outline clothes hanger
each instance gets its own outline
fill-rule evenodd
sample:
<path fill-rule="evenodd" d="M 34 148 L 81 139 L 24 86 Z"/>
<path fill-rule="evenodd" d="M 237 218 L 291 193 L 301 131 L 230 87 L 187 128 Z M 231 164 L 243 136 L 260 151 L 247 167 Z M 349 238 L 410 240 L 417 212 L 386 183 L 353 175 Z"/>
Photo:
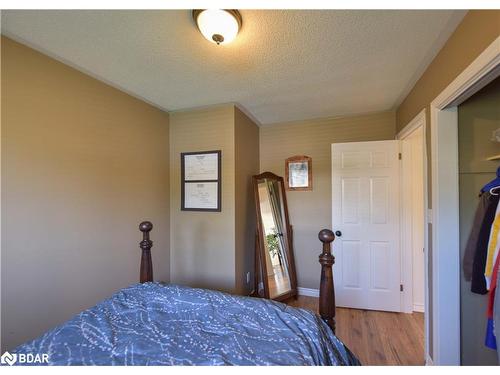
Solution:
<path fill-rule="evenodd" d="M 494 192 L 498 189 L 500 189 L 500 186 L 496 186 L 498 187 L 494 187 L 490 189 L 490 194 L 493 195 L 500 195 L 500 193 L 496 193 Z"/>
<path fill-rule="evenodd" d="M 482 188 L 481 191 L 482 192 L 490 191 L 491 194 L 493 194 L 492 191 L 493 190 L 500 187 L 500 167 L 498 167 L 496 174 L 497 177 L 493 180 L 491 181 Z M 497 195 L 499 194 L 495 194 L 493 195 Z"/>

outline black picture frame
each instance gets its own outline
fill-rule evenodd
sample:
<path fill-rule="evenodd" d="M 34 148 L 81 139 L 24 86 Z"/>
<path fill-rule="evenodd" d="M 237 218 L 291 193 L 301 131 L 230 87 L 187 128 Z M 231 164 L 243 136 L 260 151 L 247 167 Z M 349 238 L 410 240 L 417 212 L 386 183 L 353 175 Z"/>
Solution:
<path fill-rule="evenodd" d="M 181 210 L 184 211 L 217 212 L 221 212 L 222 184 L 221 178 L 222 158 L 222 154 L 221 150 L 213 150 L 209 151 L 185 152 L 181 152 Z M 206 155 L 209 154 L 217 154 L 217 179 L 190 180 L 186 180 L 185 161 L 185 156 L 202 155 Z M 190 184 L 192 183 L 217 183 L 217 203 L 216 208 L 207 208 L 185 207 L 185 200 L 186 184 Z"/>

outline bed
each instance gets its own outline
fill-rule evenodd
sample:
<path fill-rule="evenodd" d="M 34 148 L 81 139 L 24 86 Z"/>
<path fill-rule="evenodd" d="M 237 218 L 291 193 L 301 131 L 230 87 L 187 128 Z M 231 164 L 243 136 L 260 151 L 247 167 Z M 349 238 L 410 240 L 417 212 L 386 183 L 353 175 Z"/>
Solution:
<path fill-rule="evenodd" d="M 140 226 L 143 236 L 140 246 L 142 250 L 140 282 L 119 291 L 112 296 L 30 342 L 25 343 L 14 350 L 17 355 L 30 354 L 48 354 L 48 363 L 38 363 L 53 365 L 360 365 L 359 361 L 334 334 L 334 322 L 335 309 L 331 271 L 333 259 L 330 253 L 330 244 L 333 240 L 333 233 L 322 231 L 319 236 L 324 245 L 320 260 L 322 271 L 320 287 L 320 316 L 308 310 L 290 307 L 280 302 L 258 298 L 237 296 L 226 293 L 177 285 L 153 282 L 151 255 L 152 241 L 148 238 L 153 224 L 144 221 Z M 329 296 L 324 296 L 324 291 L 332 291 Z"/>

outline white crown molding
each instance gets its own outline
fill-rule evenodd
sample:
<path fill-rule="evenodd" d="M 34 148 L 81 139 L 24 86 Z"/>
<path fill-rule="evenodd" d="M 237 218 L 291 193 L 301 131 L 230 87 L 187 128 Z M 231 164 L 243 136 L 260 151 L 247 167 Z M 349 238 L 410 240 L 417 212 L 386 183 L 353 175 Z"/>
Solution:
<path fill-rule="evenodd" d="M 417 129 L 423 124 L 425 124 L 426 116 L 426 110 L 424 109 L 409 123 L 396 135 L 396 139 L 399 140 L 405 139 L 407 137 Z"/>

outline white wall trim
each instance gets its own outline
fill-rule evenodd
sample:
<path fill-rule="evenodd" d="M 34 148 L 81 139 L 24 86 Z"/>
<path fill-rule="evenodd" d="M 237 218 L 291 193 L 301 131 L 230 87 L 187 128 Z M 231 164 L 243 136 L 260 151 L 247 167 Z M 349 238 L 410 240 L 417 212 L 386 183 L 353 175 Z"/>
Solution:
<path fill-rule="evenodd" d="M 424 304 L 413 304 L 413 311 L 415 312 L 419 312 L 423 313 L 425 311 L 424 308 Z"/>
<path fill-rule="evenodd" d="M 400 226 L 401 234 L 400 238 L 401 250 L 401 282 L 405 287 L 401 297 L 401 302 L 402 312 L 409 313 L 413 313 L 413 287 L 412 264 L 413 256 L 411 247 L 406 239 L 411 237 L 411 234 L 406 233 L 405 220 L 404 212 L 407 211 L 406 202 L 403 189 L 405 185 L 403 183 L 405 162 L 408 160 L 404 154 L 402 157 L 400 179 L 401 177 L 400 218 L 401 221 Z M 423 138 L 422 142 L 424 165 L 422 166 L 423 170 L 424 198 L 423 197 L 424 207 L 424 212 L 426 212 L 427 206 L 427 189 L 425 188 L 427 185 L 427 156 L 425 144 L 426 134 L 426 112 L 424 108 L 408 125 L 406 125 L 396 138 L 402 141 L 408 137 L 419 128 L 422 127 L 423 133 Z M 426 235 L 427 227 L 426 221 L 424 224 L 424 236 Z M 425 257 L 427 257 L 427 251 L 425 251 Z M 424 237 L 424 246 L 426 246 Z"/>
<path fill-rule="evenodd" d="M 448 106 L 451 103 L 456 102 L 457 99 L 469 89 L 475 85 L 484 77 L 493 70 L 496 66 L 500 64 L 500 35 L 453 81 L 432 101 L 431 106 L 441 110 Z"/>
<path fill-rule="evenodd" d="M 428 276 L 429 272 L 428 267 L 429 263 L 428 248 L 428 240 L 429 236 L 428 225 L 429 222 L 428 217 L 428 159 L 426 143 L 427 136 L 426 115 L 426 110 L 424 109 L 413 119 L 397 134 L 396 139 L 403 140 L 410 136 L 413 132 L 422 127 L 423 133 L 422 147 L 423 149 L 423 176 L 424 194 L 423 198 L 424 226 L 424 294 L 424 306 L 414 306 L 412 288 L 413 288 L 412 265 L 413 255 L 406 245 L 407 241 L 405 239 L 408 235 L 405 231 L 403 210 L 405 210 L 404 192 L 402 190 L 401 203 L 401 249 L 402 271 L 402 283 L 406 286 L 402 296 L 402 311 L 406 313 L 411 313 L 415 311 L 424 313 L 424 325 L 425 333 L 424 337 L 426 358 L 429 356 L 429 347 L 430 335 L 428 310 L 429 302 L 429 292 L 428 294 L 429 283 Z M 400 168 L 403 168 L 405 159 L 403 154 L 403 162 Z M 400 177 L 403 178 L 403 172 Z"/>
<path fill-rule="evenodd" d="M 428 354 L 426 357 L 425 365 L 428 366 L 434 366 L 434 363 L 432 359 Z"/>
<path fill-rule="evenodd" d="M 315 289 L 298 287 L 297 290 L 298 290 L 298 294 L 302 296 L 319 297 L 319 289 Z"/>
<path fill-rule="evenodd" d="M 441 111 L 431 105 L 431 139 L 433 223 L 432 237 L 433 245 L 432 259 L 433 269 L 433 342 L 434 352 L 432 358 L 437 365 L 460 365 L 460 310 L 459 229 L 458 148 L 457 108 Z"/>
<path fill-rule="evenodd" d="M 432 258 L 433 272 L 433 344 L 434 352 L 432 356 L 433 362 L 438 365 L 460 365 L 460 259 L 459 252 L 459 200 L 458 177 L 458 125 L 457 106 L 460 102 L 461 95 L 476 85 L 492 71 L 500 62 L 500 37 L 498 37 L 454 80 L 431 102 L 431 154 L 432 176 L 432 216 L 433 228 L 432 232 L 433 250 Z M 445 108 L 452 103 L 456 106 L 451 108 Z"/>
<path fill-rule="evenodd" d="M 401 140 L 406 138 L 410 135 L 416 130 L 423 125 L 424 127 L 424 131 L 425 133 L 426 114 L 426 110 L 424 109 L 412 119 L 396 136 L 396 139 Z"/>

